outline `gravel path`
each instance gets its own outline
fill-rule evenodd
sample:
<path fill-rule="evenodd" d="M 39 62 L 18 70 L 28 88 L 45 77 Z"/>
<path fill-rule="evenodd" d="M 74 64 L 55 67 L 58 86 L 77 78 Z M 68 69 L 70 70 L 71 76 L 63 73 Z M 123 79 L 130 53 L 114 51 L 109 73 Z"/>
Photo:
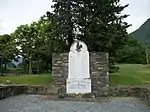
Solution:
<path fill-rule="evenodd" d="M 37 95 L 20 95 L 22 96 L 13 97 L 2 100 L 0 100 L 0 112 L 150 112 L 150 108 L 144 105 L 139 99 L 135 98 L 114 98 L 110 101 L 104 102 L 84 102 L 66 101 L 55 101 L 45 100 L 40 97 Z"/>

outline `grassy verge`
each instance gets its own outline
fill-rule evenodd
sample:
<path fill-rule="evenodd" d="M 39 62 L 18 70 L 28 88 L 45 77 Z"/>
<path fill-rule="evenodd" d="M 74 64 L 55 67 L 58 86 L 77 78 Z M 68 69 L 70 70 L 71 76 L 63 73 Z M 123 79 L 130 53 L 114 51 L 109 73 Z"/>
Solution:
<path fill-rule="evenodd" d="M 147 65 L 133 64 L 123 64 L 119 65 L 120 68 L 118 72 L 111 74 L 110 75 L 110 85 L 135 85 L 146 84 L 150 84 L 150 67 L 146 66 Z"/>
<path fill-rule="evenodd" d="M 21 84 L 36 85 L 45 85 L 51 83 L 51 74 L 41 74 L 39 75 L 25 75 L 15 76 L 17 75 L 4 76 L 0 77 L 0 82 L 6 82 L 8 80 L 14 83 Z"/>
<path fill-rule="evenodd" d="M 150 84 L 150 67 L 144 65 L 132 64 L 123 64 L 119 65 L 120 68 L 118 72 L 110 74 L 109 81 L 110 79 L 110 85 L 137 85 L 146 84 Z M 20 84 L 37 85 L 46 85 L 50 84 L 52 80 L 51 75 L 52 74 L 41 74 L 39 75 L 22 75 L 18 76 L 14 75 L 0 77 L 0 82 L 7 82 L 5 81 L 10 80 L 12 82 Z"/>

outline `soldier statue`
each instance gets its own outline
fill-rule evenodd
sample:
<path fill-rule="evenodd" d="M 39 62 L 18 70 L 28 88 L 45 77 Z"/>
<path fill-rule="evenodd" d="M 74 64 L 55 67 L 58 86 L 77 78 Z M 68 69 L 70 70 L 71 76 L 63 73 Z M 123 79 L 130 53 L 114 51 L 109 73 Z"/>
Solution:
<path fill-rule="evenodd" d="M 82 47 L 82 43 L 81 45 L 78 39 L 75 39 L 73 40 L 77 42 L 76 47 L 76 51 L 80 52 Z"/>

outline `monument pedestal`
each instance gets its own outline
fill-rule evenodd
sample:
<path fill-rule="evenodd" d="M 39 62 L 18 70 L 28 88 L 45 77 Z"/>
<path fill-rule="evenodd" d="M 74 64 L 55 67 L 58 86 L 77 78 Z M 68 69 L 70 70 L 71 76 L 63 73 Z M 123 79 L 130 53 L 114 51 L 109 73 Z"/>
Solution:
<path fill-rule="evenodd" d="M 67 93 L 70 94 L 81 94 L 79 93 L 83 94 L 87 93 L 91 93 L 91 79 L 89 78 L 82 78 L 78 79 L 74 78 L 69 78 L 71 79 L 67 79 Z"/>

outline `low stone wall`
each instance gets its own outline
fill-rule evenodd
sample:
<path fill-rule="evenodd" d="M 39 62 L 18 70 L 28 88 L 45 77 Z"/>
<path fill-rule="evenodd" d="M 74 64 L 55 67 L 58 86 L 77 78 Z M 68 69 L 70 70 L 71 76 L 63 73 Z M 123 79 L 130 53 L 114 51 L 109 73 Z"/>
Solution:
<path fill-rule="evenodd" d="M 13 96 L 19 95 L 22 94 L 47 94 L 47 87 L 43 86 L 39 86 L 35 85 L 37 86 L 33 86 L 19 85 L 10 85 L 6 86 L 1 86 L 0 89 L 0 100 L 6 98 Z"/>
<path fill-rule="evenodd" d="M 137 97 L 139 98 L 150 106 L 150 88 L 142 87 L 138 86 L 140 87 L 134 86 L 135 87 L 130 87 L 124 86 L 126 87 L 109 87 L 108 91 L 103 92 L 103 94 L 98 95 L 93 93 L 89 94 L 79 95 L 67 95 L 63 94 L 59 95 L 59 93 L 53 94 L 52 95 L 57 96 L 59 98 L 71 97 L 73 98 L 81 96 L 79 97 L 82 98 L 78 100 L 81 100 L 85 98 L 89 98 L 93 99 L 92 98 L 96 99 L 102 97 Z M 8 98 L 9 97 L 18 95 L 23 94 L 36 94 L 47 95 L 51 96 L 51 94 L 52 93 L 48 93 L 48 87 L 39 85 L 40 86 L 35 85 L 31 86 L 21 85 L 8 85 L 10 86 L 6 86 L 0 87 L 0 99 Z"/>
<path fill-rule="evenodd" d="M 132 87 L 110 87 L 108 92 L 108 96 L 119 97 L 138 97 L 139 98 L 150 106 L 150 88 L 147 88 L 138 86 L 134 87 L 136 86 Z"/>
<path fill-rule="evenodd" d="M 26 93 L 27 94 L 39 94 L 44 95 L 48 93 L 48 91 L 47 93 L 48 87 L 41 85 L 33 85 L 31 86 L 27 86 Z"/>
<path fill-rule="evenodd" d="M 59 98 L 67 99 L 68 96 L 69 100 L 73 100 L 77 98 L 78 102 L 79 101 L 82 101 L 84 99 L 90 98 L 91 101 L 97 101 L 101 101 L 101 98 L 118 97 L 135 97 L 139 98 L 144 102 L 150 106 L 150 88 L 147 88 L 138 86 L 128 87 L 130 86 L 126 86 L 122 87 L 109 87 L 109 89 L 105 90 L 102 91 L 101 94 L 99 94 L 91 93 L 82 95 L 80 94 L 77 95 L 73 94 L 67 95 L 69 94 L 57 94 Z M 80 98 L 79 100 L 78 98 L 79 96 Z M 62 91 L 61 93 L 63 93 Z M 84 101 L 86 101 L 85 99 Z M 100 97 L 100 100 L 99 99 Z"/>
<path fill-rule="evenodd" d="M 2 86 L 4 87 L 0 87 L 0 99 L 8 98 L 9 97 L 14 96 L 25 93 L 27 88 L 25 87 L 27 86 Z"/>

